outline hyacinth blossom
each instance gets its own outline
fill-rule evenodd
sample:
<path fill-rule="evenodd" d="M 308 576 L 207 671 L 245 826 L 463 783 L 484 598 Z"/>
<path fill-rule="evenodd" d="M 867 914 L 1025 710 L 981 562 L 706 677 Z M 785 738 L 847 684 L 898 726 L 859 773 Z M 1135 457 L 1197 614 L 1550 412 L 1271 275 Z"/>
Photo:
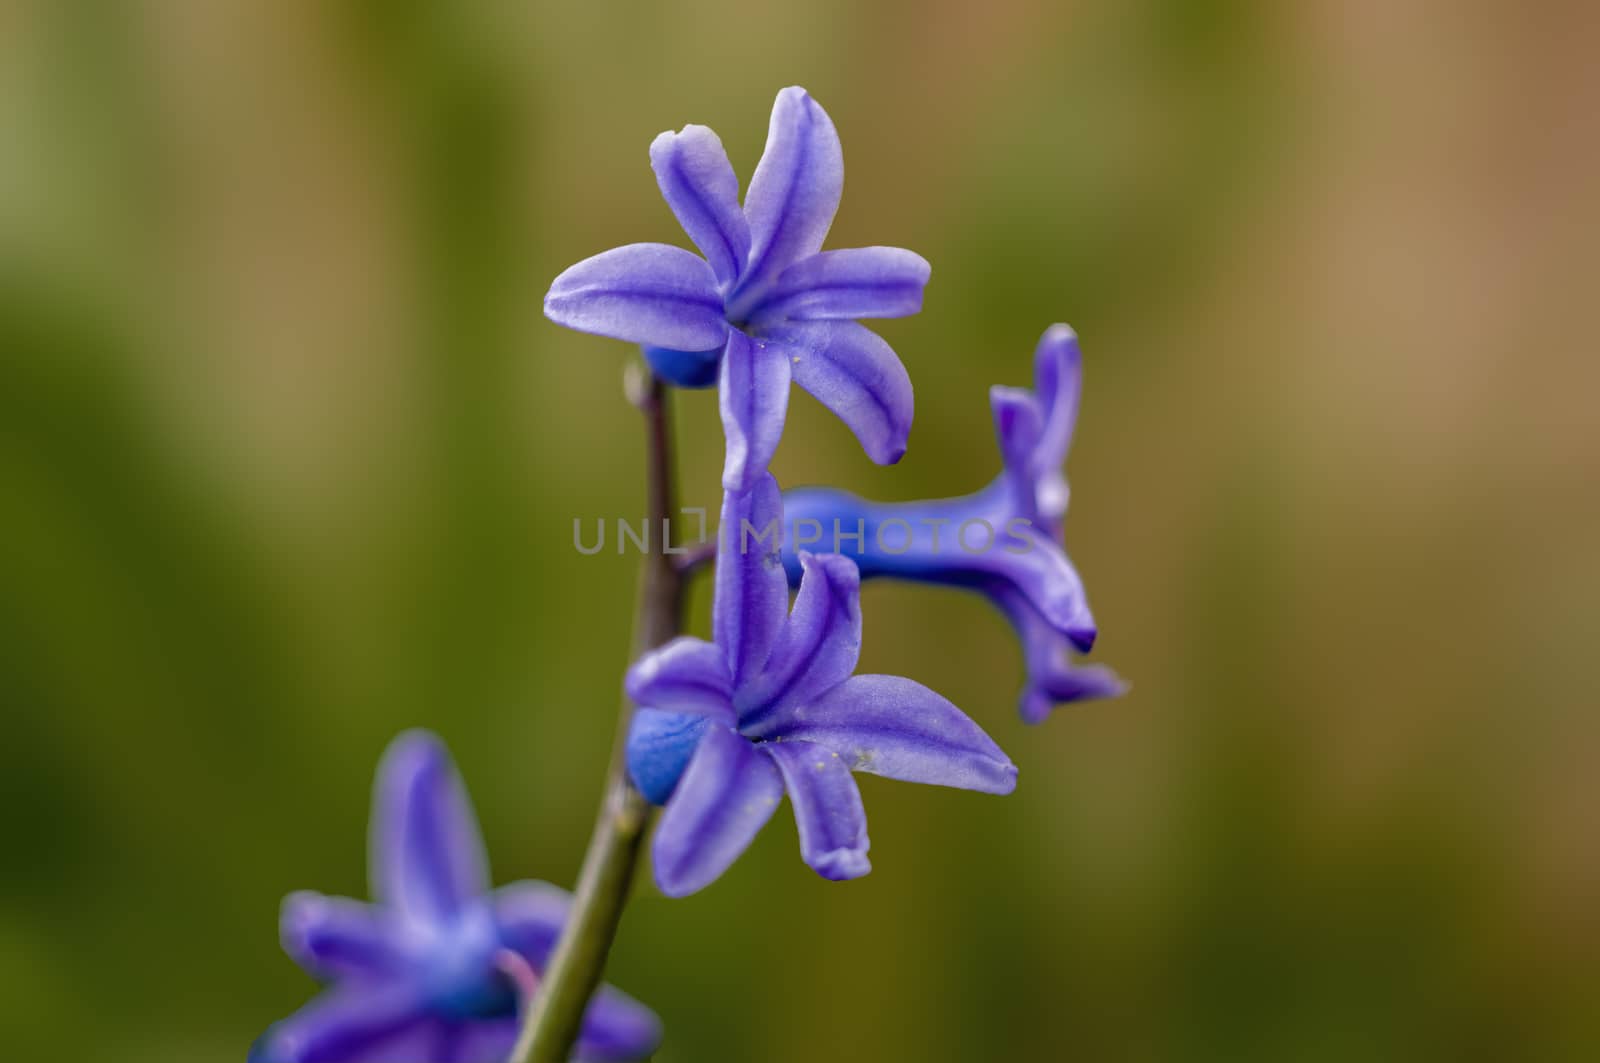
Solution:
<path fill-rule="evenodd" d="M 905 503 L 874 503 L 832 488 L 802 488 L 786 492 L 784 505 L 796 543 L 808 535 L 850 551 L 864 578 L 881 576 L 968 587 L 984 593 L 1012 623 L 1023 646 L 1027 676 L 1019 706 L 1022 717 L 1031 724 L 1045 719 L 1056 704 L 1121 694 L 1126 686 L 1108 667 L 1073 664 L 1072 651 L 1088 653 L 1098 633 L 1079 576 L 1063 550 L 1063 522 L 1070 494 L 1062 470 L 1070 446 L 1081 394 L 1081 354 L 1077 336 L 1070 327 L 1058 323 L 1045 332 L 1036 349 L 1034 390 L 997 386 L 991 389 L 991 403 L 1003 466 L 1001 474 L 985 488 L 965 497 Z M 802 567 L 796 548 L 786 547 L 785 564 L 792 582 L 800 579 Z"/>
<path fill-rule="evenodd" d="M 253 1063 L 504 1063 L 516 1042 L 519 1009 L 525 1007 L 567 918 L 569 895 L 546 882 L 520 882 L 490 892 L 486 856 L 468 796 L 443 744 L 431 734 L 412 730 L 396 738 L 384 756 L 375 787 L 370 841 L 371 875 L 376 904 L 300 891 L 286 897 L 281 914 L 282 946 L 299 965 L 328 986 L 311 1004 L 267 1030 L 250 1054 Z M 602 987 L 590 1002 L 573 1058 L 585 1061 L 627 1061 L 647 1057 L 660 1042 L 661 1026 L 652 1012 L 614 988 Z"/>
<path fill-rule="evenodd" d="M 681 386 L 704 386 L 716 378 L 727 448 L 722 482 L 727 490 L 745 491 L 764 473 L 782 435 L 791 381 L 811 393 L 850 428 L 874 463 L 893 464 L 904 454 L 913 415 L 913 386 L 899 358 L 886 342 L 855 319 L 909 316 L 919 311 L 931 267 L 916 253 L 889 246 L 820 251 L 838 207 L 843 185 L 842 147 L 832 122 L 820 105 L 799 87 L 781 90 L 773 108 L 766 146 L 741 206 L 738 180 L 716 133 L 698 124 L 658 135 L 649 152 L 664 199 L 704 258 L 672 245 L 645 242 L 612 249 L 578 263 L 557 276 L 544 300 L 549 319 L 574 329 L 641 344 L 656 373 Z"/>
<path fill-rule="evenodd" d="M 826 879 L 858 878 L 870 870 L 865 812 L 852 771 L 992 793 L 1008 793 L 1015 788 L 1016 768 L 984 732 L 947 700 L 908 678 L 854 674 L 862 640 L 856 564 L 841 555 L 800 555 L 803 575 L 792 611 L 780 555 L 782 500 L 776 481 L 766 473 L 747 494 L 725 494 L 713 600 L 714 643 L 683 636 L 642 657 L 627 673 L 627 693 L 641 709 L 628 748 L 630 771 L 646 798 L 666 805 L 652 849 L 657 883 L 668 896 L 688 895 L 712 882 L 747 848 L 787 792 L 794 809 L 803 860 Z"/>

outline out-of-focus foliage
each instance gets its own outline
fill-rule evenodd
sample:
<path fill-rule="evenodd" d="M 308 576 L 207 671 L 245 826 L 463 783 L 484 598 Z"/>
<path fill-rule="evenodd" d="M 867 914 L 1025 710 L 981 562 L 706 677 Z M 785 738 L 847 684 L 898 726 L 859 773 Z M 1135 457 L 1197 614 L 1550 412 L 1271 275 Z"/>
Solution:
<path fill-rule="evenodd" d="M 1004 626 L 982 603 L 927 589 L 869 587 L 863 669 L 913 675 L 968 709 L 1020 764 L 1021 788 L 1006 800 L 865 782 L 877 869 L 863 882 L 832 886 L 802 868 L 782 822 L 716 887 L 680 903 L 640 893 L 610 972 L 668 1021 L 668 1060 L 1579 1060 L 1600 1057 L 1600 723 L 1592 644 L 1600 632 L 1600 424 L 1592 304 L 1600 170 L 1593 7 L 1311 1 L 1305 4 L 824 3 L 820 5 L 168 4 L 20 0 L 0 10 L 0 785 L 8 851 L 0 884 L 0 983 L 7 1059 L 227 1060 L 312 990 L 275 944 L 278 897 L 300 886 L 361 895 L 367 790 L 378 752 L 404 726 L 434 727 L 454 749 L 478 804 L 499 877 L 574 878 L 605 765 L 627 642 L 634 558 L 575 553 L 571 519 L 640 515 L 639 431 L 619 392 L 624 348 L 543 323 L 538 297 L 561 266 L 622 241 L 680 238 L 646 166 L 650 138 L 690 121 L 712 124 L 748 174 L 777 88 L 801 82 L 827 106 L 843 135 L 850 185 L 830 246 L 873 240 L 916 248 L 935 264 L 924 314 L 883 326 L 917 383 L 918 423 L 901 467 L 870 467 L 844 429 L 800 395 L 774 471 L 786 485 L 823 479 L 883 499 L 956 494 L 995 471 L 985 387 L 1028 382 L 1031 345 L 1046 323 L 1067 319 L 1082 334 L 1089 368 L 1067 533 L 1103 626 L 1098 653 L 1135 682 L 1132 694 L 1025 728 L 1012 715 L 1021 662 Z M 687 501 L 714 506 L 721 447 L 712 397 L 678 402 Z"/>

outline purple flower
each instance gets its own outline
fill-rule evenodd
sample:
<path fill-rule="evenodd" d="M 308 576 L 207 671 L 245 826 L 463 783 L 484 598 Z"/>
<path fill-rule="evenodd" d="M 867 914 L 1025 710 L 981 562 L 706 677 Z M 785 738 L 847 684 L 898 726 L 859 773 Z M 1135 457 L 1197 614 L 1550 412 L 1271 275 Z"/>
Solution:
<path fill-rule="evenodd" d="M 1074 665 L 1071 651 L 1089 652 L 1097 633 L 1080 577 L 1061 546 L 1069 489 L 1062 473 L 1076 419 L 1081 389 L 1081 355 L 1076 334 L 1060 323 L 1045 331 L 1035 354 L 1035 390 L 996 386 L 990 394 L 1003 465 L 1002 474 L 982 490 L 965 497 L 895 504 L 872 503 L 842 491 L 820 488 L 795 489 L 785 494 L 785 513 L 795 534 L 784 559 L 791 581 L 799 581 L 802 566 L 797 550 L 809 542 L 826 543 L 841 551 L 847 542 L 864 578 L 883 576 L 973 588 L 988 596 L 1016 628 L 1023 647 L 1028 677 L 1019 703 L 1022 717 L 1031 724 L 1045 719 L 1056 704 L 1123 693 L 1126 685 L 1107 667 Z"/>
<path fill-rule="evenodd" d="M 557 276 L 544 300 L 547 317 L 570 328 L 639 343 L 658 373 L 683 386 L 706 386 L 717 376 L 727 446 L 723 482 L 728 490 L 747 490 L 764 472 L 782 434 L 791 379 L 848 424 L 873 462 L 892 465 L 904 454 L 913 414 L 913 385 L 889 344 L 854 319 L 906 316 L 918 312 L 931 267 L 918 254 L 892 246 L 820 251 L 839 204 L 843 180 L 842 148 L 830 118 L 803 89 L 791 86 L 777 94 L 766 146 L 741 208 L 737 178 L 716 133 L 698 124 L 657 136 L 649 153 L 663 196 L 703 257 L 670 245 L 647 243 L 622 246 L 584 260 Z"/>
<path fill-rule="evenodd" d="M 285 898 L 280 918 L 284 950 L 305 970 L 328 985 L 322 994 L 295 1014 L 271 1027 L 252 1048 L 251 1063 L 502 1063 L 516 1042 L 519 1004 L 536 983 L 565 922 L 570 896 L 547 882 L 521 882 L 490 892 L 486 857 L 468 796 L 443 744 L 432 734 L 414 730 L 397 737 L 382 759 L 375 787 L 370 842 L 370 873 L 376 904 L 300 891 Z M 631 1061 L 649 1055 L 660 1041 L 660 1023 L 648 1009 L 611 987 L 602 987 L 591 1001 L 574 1058 L 587 1061 Z"/>
<path fill-rule="evenodd" d="M 1009 793 L 1015 786 L 1016 768 L 982 730 L 945 699 L 907 678 L 854 674 L 862 639 L 856 564 L 838 555 L 799 555 L 804 574 L 791 612 L 780 553 L 782 502 L 777 483 L 766 473 L 747 494 L 725 494 L 713 605 L 714 642 L 682 637 L 641 658 L 627 673 L 628 694 L 642 709 L 628 746 L 629 769 L 647 797 L 667 806 L 654 838 L 654 874 L 663 893 L 683 897 L 711 883 L 744 851 L 787 793 L 794 807 L 803 859 L 822 876 L 836 881 L 859 877 L 870 871 L 865 813 L 852 771 L 992 793 Z"/>

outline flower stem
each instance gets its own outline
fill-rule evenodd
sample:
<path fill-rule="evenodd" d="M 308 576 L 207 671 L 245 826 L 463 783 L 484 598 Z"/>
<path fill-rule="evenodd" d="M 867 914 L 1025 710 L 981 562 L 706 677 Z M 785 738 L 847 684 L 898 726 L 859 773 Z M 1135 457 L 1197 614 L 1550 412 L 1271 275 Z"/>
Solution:
<path fill-rule="evenodd" d="M 584 861 L 568 922 L 525 1020 L 509 1063 L 566 1063 L 579 1034 L 586 1005 L 599 982 L 622 915 L 643 838 L 654 811 L 628 779 L 623 753 L 633 707 L 624 699 L 603 801 Z M 630 366 L 629 393 L 646 420 L 648 527 L 660 529 L 675 511 L 674 463 L 666 391 L 662 381 L 647 370 L 638 375 Z M 644 552 L 633 634 L 633 658 L 681 633 L 684 576 L 663 549 Z"/>

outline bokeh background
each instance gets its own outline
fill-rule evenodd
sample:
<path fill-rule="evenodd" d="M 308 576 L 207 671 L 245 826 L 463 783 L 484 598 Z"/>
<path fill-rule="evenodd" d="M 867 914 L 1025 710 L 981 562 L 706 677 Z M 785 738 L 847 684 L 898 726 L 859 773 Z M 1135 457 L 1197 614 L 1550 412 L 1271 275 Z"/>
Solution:
<path fill-rule="evenodd" d="M 1600 534 L 1596 233 L 1600 233 L 1600 10 L 1593 5 L 1363 0 L 1084 3 L 515 4 L 299 0 L 252 4 L 6 0 L 0 10 L 0 811 L 0 1051 L 7 1059 L 228 1060 L 313 991 L 275 942 L 278 898 L 296 887 L 363 895 L 368 786 L 381 749 L 402 727 L 434 727 L 454 748 L 480 812 L 499 878 L 574 879 L 599 792 L 625 658 L 635 559 L 573 552 L 571 520 L 641 514 L 640 431 L 620 392 L 624 345 L 559 330 L 540 317 L 543 288 L 568 263 L 624 241 L 684 239 L 654 188 L 645 148 L 660 129 L 713 124 L 748 178 L 777 88 L 806 84 L 840 126 L 850 181 L 829 245 L 908 245 L 935 263 L 924 314 L 883 325 L 917 383 L 918 423 L 900 467 L 870 467 L 844 429 L 801 395 L 775 469 L 782 482 L 827 481 L 887 499 L 963 493 L 996 471 L 985 388 L 1028 380 L 1032 343 L 1052 320 L 1077 326 L 1089 365 L 1067 536 L 1103 624 L 1099 657 L 1133 680 L 1133 693 L 1026 728 L 1013 716 L 1020 657 L 1004 624 L 980 601 L 924 588 L 869 588 L 864 668 L 913 675 L 965 706 L 1020 763 L 1022 787 L 1007 800 L 865 780 L 876 871 L 853 885 L 824 884 L 801 865 L 786 811 L 723 881 L 685 902 L 639 892 L 609 976 L 660 1010 L 670 1034 L 658 1060 L 1572 1060 L 1600 1059 Z M 720 443 L 712 396 L 678 403 L 687 501 L 716 506 Z"/>

